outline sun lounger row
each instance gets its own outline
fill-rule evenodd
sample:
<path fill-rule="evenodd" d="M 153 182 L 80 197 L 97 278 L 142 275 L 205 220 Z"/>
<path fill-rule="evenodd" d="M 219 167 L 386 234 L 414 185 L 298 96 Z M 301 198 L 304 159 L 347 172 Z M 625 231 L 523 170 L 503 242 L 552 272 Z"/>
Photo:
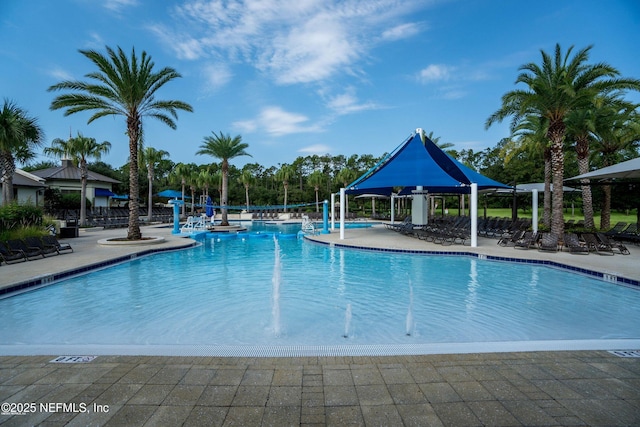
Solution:
<path fill-rule="evenodd" d="M 28 237 L 24 239 L 14 239 L 4 242 L 0 242 L 0 264 L 3 262 L 7 264 L 18 262 L 28 261 L 45 257 L 51 255 L 58 255 L 65 252 L 73 252 L 72 247 L 67 243 L 60 243 L 55 236 L 45 236 L 41 238 L 37 237 Z"/>
<path fill-rule="evenodd" d="M 613 255 L 616 253 L 627 255 L 630 253 L 628 249 L 622 242 L 610 239 L 603 233 L 581 233 L 580 238 L 577 233 L 565 232 L 561 239 L 557 234 L 548 232 L 539 233 L 530 231 L 522 233 L 514 234 L 513 238 L 508 243 L 502 246 L 512 246 L 517 249 L 527 249 L 536 248 L 540 251 L 551 252 L 556 252 L 561 251 L 566 248 L 568 252 L 576 254 L 588 254 L 594 252 L 603 255 Z"/>

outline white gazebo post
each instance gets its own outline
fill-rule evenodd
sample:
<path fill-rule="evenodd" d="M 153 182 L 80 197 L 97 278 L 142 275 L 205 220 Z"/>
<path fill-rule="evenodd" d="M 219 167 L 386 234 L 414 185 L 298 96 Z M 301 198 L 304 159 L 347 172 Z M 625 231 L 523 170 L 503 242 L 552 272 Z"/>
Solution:
<path fill-rule="evenodd" d="M 391 195 L 391 224 L 394 224 L 395 212 L 395 193 L 392 192 Z"/>
<path fill-rule="evenodd" d="M 538 232 L 538 190 L 533 188 L 532 193 L 532 227 L 534 232 Z"/>
<path fill-rule="evenodd" d="M 470 233 L 471 235 L 471 247 L 477 247 L 477 213 L 478 191 L 478 187 L 477 183 L 471 183 L 470 205 L 471 227 Z"/>
<path fill-rule="evenodd" d="M 344 240 L 345 212 L 345 188 L 340 188 L 340 240 Z"/>
<path fill-rule="evenodd" d="M 335 230 L 335 193 L 331 193 L 331 230 Z"/>

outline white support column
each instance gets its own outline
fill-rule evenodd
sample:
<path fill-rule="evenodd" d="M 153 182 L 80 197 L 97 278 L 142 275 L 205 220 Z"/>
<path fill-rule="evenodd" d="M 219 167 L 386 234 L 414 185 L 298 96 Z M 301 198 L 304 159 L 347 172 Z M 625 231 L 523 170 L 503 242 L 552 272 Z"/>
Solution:
<path fill-rule="evenodd" d="M 477 183 L 471 183 L 470 207 L 471 225 L 471 247 L 477 247 L 477 221 L 478 217 L 477 212 L 478 192 L 478 188 Z"/>
<path fill-rule="evenodd" d="M 331 193 L 331 230 L 335 230 L 335 193 Z"/>
<path fill-rule="evenodd" d="M 391 195 L 391 224 L 394 224 L 395 218 L 395 195 L 393 192 Z"/>
<path fill-rule="evenodd" d="M 340 188 L 340 240 L 344 240 L 345 214 L 345 199 L 346 201 L 345 192 L 345 188 Z"/>
<path fill-rule="evenodd" d="M 536 232 L 538 231 L 538 190 L 533 188 L 532 193 L 532 223 L 533 231 Z"/>

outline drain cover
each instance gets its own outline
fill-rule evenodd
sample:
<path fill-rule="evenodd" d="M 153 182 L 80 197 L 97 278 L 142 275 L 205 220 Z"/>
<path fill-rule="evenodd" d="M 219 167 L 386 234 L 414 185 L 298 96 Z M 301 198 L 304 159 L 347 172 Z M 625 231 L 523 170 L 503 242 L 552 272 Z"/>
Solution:
<path fill-rule="evenodd" d="M 95 359 L 98 356 L 60 356 L 50 361 L 50 363 L 88 363 Z"/>
<path fill-rule="evenodd" d="M 617 350 L 613 351 L 609 351 L 609 353 L 613 354 L 619 357 L 632 358 L 640 358 L 640 350 Z"/>

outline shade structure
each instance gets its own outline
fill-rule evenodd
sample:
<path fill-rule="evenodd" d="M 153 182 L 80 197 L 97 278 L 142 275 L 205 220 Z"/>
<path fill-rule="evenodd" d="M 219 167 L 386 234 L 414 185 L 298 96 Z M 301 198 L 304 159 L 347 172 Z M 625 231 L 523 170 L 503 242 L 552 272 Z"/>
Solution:
<path fill-rule="evenodd" d="M 391 194 L 393 187 L 414 188 L 418 186 L 431 193 L 445 193 L 470 194 L 470 183 L 476 183 L 479 190 L 510 187 L 482 175 L 459 162 L 448 155 L 437 146 L 419 130 L 404 142 L 392 153 L 378 165 L 367 172 L 348 186 L 346 190 L 346 194 Z"/>
<path fill-rule="evenodd" d="M 182 196 L 182 192 L 180 191 L 168 189 L 161 192 L 157 193 L 157 196 L 161 197 L 174 198 L 181 198 Z"/>
<path fill-rule="evenodd" d="M 112 197 L 117 195 L 111 191 L 107 189 L 101 188 L 95 188 L 95 196 L 98 197 Z"/>
<path fill-rule="evenodd" d="M 212 217 L 214 212 L 214 209 L 212 199 L 211 200 L 210 196 L 207 196 L 205 208 L 205 212 L 208 217 Z"/>
<path fill-rule="evenodd" d="M 640 157 L 623 162 L 580 175 L 566 179 L 564 181 L 586 179 L 595 179 L 599 180 L 610 179 L 640 178 Z"/>

